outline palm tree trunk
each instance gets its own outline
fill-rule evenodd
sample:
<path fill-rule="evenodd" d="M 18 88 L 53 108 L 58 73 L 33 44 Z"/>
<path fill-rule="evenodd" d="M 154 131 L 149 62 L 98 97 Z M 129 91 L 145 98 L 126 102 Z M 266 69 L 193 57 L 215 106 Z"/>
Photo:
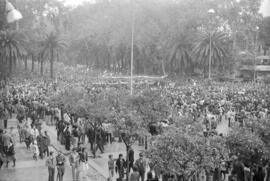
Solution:
<path fill-rule="evenodd" d="M 51 53 L 50 66 L 50 72 L 52 80 L 53 78 L 53 74 L 54 64 L 53 66 L 54 60 L 53 62 L 54 55 L 54 51 L 55 50 L 51 49 Z"/>
<path fill-rule="evenodd" d="M 43 75 L 43 65 L 44 63 L 42 58 L 40 56 L 39 60 L 40 58 L 40 73 L 42 77 Z"/>
<path fill-rule="evenodd" d="M 107 68 L 109 72 L 111 69 L 111 61 L 110 52 L 108 52 L 107 57 Z"/>
<path fill-rule="evenodd" d="M 162 70 L 164 77 L 166 75 L 165 64 L 165 62 L 163 58 L 162 58 L 161 62 Z"/>
<path fill-rule="evenodd" d="M 32 66 L 31 71 L 34 72 L 34 64 L 35 66 L 34 61 L 35 58 L 33 54 L 31 55 L 32 59 Z"/>
<path fill-rule="evenodd" d="M 14 65 L 14 70 L 18 69 L 17 68 L 17 61 L 16 57 L 13 57 Z"/>
<path fill-rule="evenodd" d="M 26 63 L 28 63 L 27 58 L 29 57 L 25 56 L 24 59 L 25 70 L 26 72 L 28 68 L 28 64 Z"/>
<path fill-rule="evenodd" d="M 11 48 L 10 51 L 10 55 L 9 68 L 9 74 L 11 75 L 12 74 L 12 70 L 13 62 Z"/>
<path fill-rule="evenodd" d="M 10 55 L 9 68 L 9 74 L 11 75 L 12 74 L 13 60 L 11 55 Z"/>
<path fill-rule="evenodd" d="M 138 69 L 134 71 L 138 74 L 140 74 L 140 59 L 138 57 L 136 60 L 136 69 Z"/>

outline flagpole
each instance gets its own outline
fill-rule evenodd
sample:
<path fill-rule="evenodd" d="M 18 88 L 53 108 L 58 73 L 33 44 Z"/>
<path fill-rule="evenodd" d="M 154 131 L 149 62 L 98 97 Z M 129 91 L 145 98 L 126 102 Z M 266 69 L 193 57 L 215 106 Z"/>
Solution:
<path fill-rule="evenodd" d="M 134 46 L 134 26 L 135 22 L 133 21 L 135 21 L 134 8 L 134 0 L 131 0 L 132 6 L 132 25 L 131 40 L 131 65 L 130 80 L 130 94 L 133 95 L 133 66 L 134 58 L 133 60 L 134 56 L 133 48 Z"/>

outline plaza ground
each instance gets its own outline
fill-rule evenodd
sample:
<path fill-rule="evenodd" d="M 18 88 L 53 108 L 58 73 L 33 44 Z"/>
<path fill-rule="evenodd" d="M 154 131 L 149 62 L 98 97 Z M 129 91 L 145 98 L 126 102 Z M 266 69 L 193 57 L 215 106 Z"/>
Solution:
<path fill-rule="evenodd" d="M 20 143 L 17 136 L 16 151 L 17 164 L 15 168 L 12 167 L 12 163 L 10 163 L 9 168 L 5 168 L 5 164 L 0 172 L 0 181 L 48 181 L 48 172 L 45 163 L 46 158 L 43 160 L 34 161 L 32 157 L 32 151 L 26 149 L 25 143 Z M 124 143 L 112 142 L 114 143 L 105 145 L 105 153 L 101 154 L 98 150 L 97 154 L 97 158 L 93 159 L 89 159 L 89 168 L 86 180 L 89 181 L 105 181 L 108 176 L 108 171 L 107 167 L 108 155 L 112 154 L 114 158 L 118 158 L 118 156 L 121 152 L 125 158 L 126 152 L 126 148 Z M 43 131 L 47 130 L 51 138 L 52 147 L 50 147 L 50 150 L 56 151 L 55 149 L 62 151 L 67 156 L 69 152 L 65 150 L 63 145 L 60 145 L 57 141 L 57 137 L 56 130 L 54 126 L 48 126 L 43 123 L 42 128 Z M 217 128 L 218 133 L 227 134 L 229 130 L 227 121 L 224 118 Z M 72 181 L 71 169 L 67 161 L 66 171 L 64 177 L 64 181 Z M 137 159 L 140 152 L 144 150 L 144 147 L 139 146 L 136 142 L 133 146 L 135 153 L 135 160 Z M 17 121 L 14 119 L 10 119 L 8 122 L 8 127 L 17 127 Z M 89 154 L 90 152 L 90 144 L 85 144 Z M 113 180 L 117 178 L 116 174 Z"/>

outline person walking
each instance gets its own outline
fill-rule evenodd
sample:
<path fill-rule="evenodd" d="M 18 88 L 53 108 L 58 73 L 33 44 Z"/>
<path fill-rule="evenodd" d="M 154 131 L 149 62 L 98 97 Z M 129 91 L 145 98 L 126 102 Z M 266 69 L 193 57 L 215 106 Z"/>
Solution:
<path fill-rule="evenodd" d="M 33 154 L 33 158 L 36 162 L 38 160 L 38 156 L 40 153 L 39 154 L 39 149 L 37 143 L 37 141 L 34 141 L 34 144 L 32 146 Z"/>
<path fill-rule="evenodd" d="M 2 132 L 5 134 L 2 134 L 2 139 L 1 137 L 3 144 L 3 150 L 6 155 L 9 149 L 9 147 L 13 142 L 13 141 L 10 135 L 5 131 Z"/>
<path fill-rule="evenodd" d="M 129 171 L 130 171 L 132 167 L 133 170 L 134 158 L 134 151 L 131 146 L 130 148 L 129 146 L 128 151 L 129 165 Z"/>
<path fill-rule="evenodd" d="M 56 157 L 57 173 L 57 177 L 59 180 L 57 181 L 63 181 L 63 179 L 65 171 L 65 164 L 66 160 L 64 155 L 59 151 L 57 156 Z"/>
<path fill-rule="evenodd" d="M 109 171 L 109 179 L 107 180 L 112 181 L 114 174 L 114 161 L 112 153 L 111 155 L 109 155 L 108 167 Z"/>
<path fill-rule="evenodd" d="M 80 154 L 79 152 L 80 157 L 79 162 L 81 166 L 81 171 L 83 179 L 84 178 L 86 178 L 86 173 L 89 168 L 88 163 L 88 154 L 85 150 L 85 147 L 82 147 L 81 150 Z"/>
<path fill-rule="evenodd" d="M 119 157 L 116 162 L 116 174 L 118 171 L 119 175 L 119 178 L 120 180 L 124 178 L 124 169 L 126 165 L 126 163 L 124 159 L 122 154 L 119 154 Z"/>
<path fill-rule="evenodd" d="M 45 142 L 45 138 L 42 133 L 40 133 L 37 138 L 36 141 L 37 139 L 37 144 L 39 148 L 39 156 L 42 160 L 44 158 L 44 154 L 46 146 L 44 145 L 46 145 Z"/>
<path fill-rule="evenodd" d="M 12 140 L 12 142 L 14 145 L 15 147 L 16 145 L 16 133 L 14 129 L 14 127 L 10 127 L 10 131 L 9 134 Z"/>
<path fill-rule="evenodd" d="M 48 181 L 54 181 L 55 171 L 56 162 L 54 156 L 53 152 L 50 152 L 49 155 L 50 155 L 48 159 L 46 161 L 46 165 L 48 168 L 49 176 Z"/>
<path fill-rule="evenodd" d="M 79 159 L 80 159 L 79 155 L 76 150 L 76 148 L 74 148 L 73 147 L 72 152 L 69 158 L 70 165 L 72 169 L 72 177 L 73 181 L 78 181 L 79 172 L 78 171 L 79 163 Z"/>
<path fill-rule="evenodd" d="M 4 122 L 4 129 L 7 129 L 8 125 L 8 121 L 9 117 L 8 115 L 9 115 L 8 109 L 6 108 L 4 108 L 4 117 L 3 115 L 4 119 L 3 118 Z"/>
<path fill-rule="evenodd" d="M 104 146 L 102 145 L 104 145 L 102 136 L 101 129 L 98 129 L 96 137 L 97 146 L 96 149 L 96 153 L 98 149 L 99 149 L 101 153 L 104 153 Z"/>
<path fill-rule="evenodd" d="M 8 167 L 9 161 L 13 161 L 13 167 L 17 166 L 16 165 L 16 159 L 15 152 L 15 148 L 13 143 L 10 143 L 9 147 L 8 145 L 8 150 L 6 154 L 7 161 L 6 159 L 7 163 L 6 161 L 6 167 Z"/>
<path fill-rule="evenodd" d="M 67 126 L 64 132 L 65 138 L 65 148 L 66 150 L 70 150 L 71 142 L 71 134 L 69 130 L 69 126 Z"/>
<path fill-rule="evenodd" d="M 44 144 L 45 142 L 44 147 L 45 145 L 44 151 L 44 155 L 48 154 L 46 155 L 49 156 L 49 147 L 51 143 L 50 137 L 47 132 L 48 131 L 43 132 L 45 133 L 44 138 Z"/>
<path fill-rule="evenodd" d="M 37 137 L 40 136 L 39 130 L 35 127 L 37 126 L 33 126 L 32 130 L 31 128 L 31 133 L 33 140 L 31 141 L 37 140 Z M 33 142 L 32 141 L 32 143 L 33 143 Z"/>
<path fill-rule="evenodd" d="M 260 166 L 259 166 L 256 172 L 255 172 L 253 180 L 256 181 L 264 181 L 265 177 L 265 174 L 262 167 Z"/>
<path fill-rule="evenodd" d="M 135 165 L 136 169 L 137 168 L 140 175 L 140 177 L 141 181 L 144 181 L 146 169 L 146 161 L 143 156 L 143 153 L 140 153 L 139 156 L 140 158 L 136 160 Z"/>
<path fill-rule="evenodd" d="M 231 171 L 232 175 L 233 176 L 237 178 L 237 181 L 243 181 L 245 180 L 245 176 L 243 163 L 241 163 L 239 159 L 236 157 L 232 158 L 234 159 L 233 163 L 232 172 Z"/>

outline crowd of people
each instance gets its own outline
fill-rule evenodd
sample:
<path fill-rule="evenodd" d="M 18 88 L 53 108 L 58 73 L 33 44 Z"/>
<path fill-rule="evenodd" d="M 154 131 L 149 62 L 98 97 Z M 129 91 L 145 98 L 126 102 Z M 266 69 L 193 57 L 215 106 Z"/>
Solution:
<path fill-rule="evenodd" d="M 84 144 L 87 140 L 90 143 L 92 152 L 96 152 L 99 149 L 102 154 L 105 150 L 103 145 L 114 140 L 114 134 L 115 130 L 108 124 L 101 125 L 94 135 L 94 128 L 90 125 L 82 118 L 77 118 L 71 117 L 61 111 L 61 107 L 55 107 L 50 105 L 47 100 L 50 95 L 59 93 L 68 87 L 66 84 L 78 85 L 78 81 L 69 81 L 59 77 L 58 81 L 53 83 L 45 80 L 28 80 L 12 81 L 2 89 L 0 105 L 0 111 L 1 119 L 5 121 L 3 126 L 6 130 L 8 120 L 15 113 L 18 120 L 18 129 L 20 142 L 25 142 L 27 149 L 33 149 L 33 160 L 43 159 L 45 155 L 48 157 L 47 166 L 51 168 L 50 175 L 54 175 L 54 162 L 49 160 L 55 157 L 52 152 L 50 153 L 48 148 L 51 142 L 50 137 L 47 132 L 42 130 L 42 126 L 43 121 L 50 125 L 54 125 L 57 131 L 57 138 L 60 144 L 64 145 L 67 151 L 72 150 L 70 160 L 72 167 L 74 177 L 76 177 L 77 161 L 84 163 L 87 161 L 87 157 L 82 155 L 86 153 L 84 149 L 78 148 L 80 144 Z M 270 115 L 270 90 L 268 85 L 252 83 L 218 83 L 198 82 L 191 80 L 182 85 L 178 85 L 170 82 L 163 83 L 162 81 L 146 86 L 144 81 L 141 87 L 138 83 L 135 89 L 157 89 L 161 90 L 161 96 L 165 97 L 171 109 L 169 118 L 156 125 L 160 130 L 172 123 L 175 117 L 190 117 L 195 121 L 203 121 L 206 131 L 211 131 L 215 132 L 216 126 L 224 119 L 228 119 L 228 127 L 239 126 L 246 126 L 259 119 L 269 119 Z M 129 163 L 125 162 L 123 155 L 119 155 L 117 161 L 110 156 L 108 164 L 110 176 L 113 177 L 115 168 L 121 180 L 124 176 L 124 171 L 128 164 L 133 171 L 131 174 L 131 180 L 137 180 L 138 175 L 144 180 L 143 175 L 145 175 L 145 163 L 140 161 L 134 163 L 134 156 L 129 158 Z M 16 141 L 13 140 L 11 134 L 5 130 L 1 130 L 0 148 L 1 152 L 1 160 L 7 163 L 12 160 L 15 166 L 16 160 L 14 146 Z M 102 84 L 80 85 L 82 87 L 86 89 L 88 93 L 102 89 L 106 89 L 110 86 L 120 86 L 116 83 Z M 151 173 L 147 174 L 147 180 L 158 180 L 159 174 L 151 169 Z M 62 158 L 60 152 L 55 158 L 59 157 L 60 163 L 55 162 L 60 168 L 59 172 L 64 174 L 64 170 L 60 164 L 66 162 Z M 173 180 L 175 176 L 171 175 L 162 179 Z M 125 84 L 124 89 L 128 88 Z M 94 85 L 94 89 L 90 87 Z M 81 167 L 87 167 L 86 165 Z"/>

